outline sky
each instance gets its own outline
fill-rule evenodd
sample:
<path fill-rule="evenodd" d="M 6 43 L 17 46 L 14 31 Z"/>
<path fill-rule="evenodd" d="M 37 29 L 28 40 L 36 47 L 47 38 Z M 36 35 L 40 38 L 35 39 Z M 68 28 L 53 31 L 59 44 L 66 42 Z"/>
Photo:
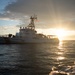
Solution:
<path fill-rule="evenodd" d="M 35 15 L 33 14 L 37 15 L 37 19 L 36 26 L 37 29 L 41 29 L 44 30 L 45 34 L 46 32 L 46 30 L 59 29 L 65 29 L 67 31 L 68 35 L 74 36 L 73 37 L 74 39 L 75 35 L 75 32 L 74 34 L 75 30 L 75 0 L 0 0 L 0 34 L 2 34 L 13 33 L 13 34 L 17 32 L 15 31 L 18 31 L 20 25 L 22 26 L 26 26 L 28 25 L 30 16 Z"/>

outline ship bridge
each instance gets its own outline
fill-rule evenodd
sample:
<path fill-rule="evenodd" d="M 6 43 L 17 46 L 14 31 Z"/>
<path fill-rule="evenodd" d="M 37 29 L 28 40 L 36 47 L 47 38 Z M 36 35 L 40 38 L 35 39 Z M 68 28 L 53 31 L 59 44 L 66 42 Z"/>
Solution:
<path fill-rule="evenodd" d="M 20 27 L 20 31 L 19 34 L 20 32 L 20 37 L 28 37 L 26 38 L 30 37 L 28 38 L 32 37 L 36 37 L 35 36 L 37 32 L 35 29 L 35 24 L 34 23 L 35 19 L 36 19 L 38 18 L 34 16 L 33 18 L 31 15 L 30 20 L 31 18 L 30 24 L 26 27 Z"/>

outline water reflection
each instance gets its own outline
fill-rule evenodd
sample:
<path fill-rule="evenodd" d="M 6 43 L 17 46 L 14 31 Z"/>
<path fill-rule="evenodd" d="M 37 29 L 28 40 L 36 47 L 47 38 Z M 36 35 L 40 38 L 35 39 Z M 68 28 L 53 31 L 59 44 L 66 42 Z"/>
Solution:
<path fill-rule="evenodd" d="M 62 60 L 66 58 L 62 56 L 60 56 L 56 58 L 58 59 L 56 60 Z"/>
<path fill-rule="evenodd" d="M 58 51 L 56 52 L 57 56 L 56 60 L 60 62 L 60 61 L 65 60 L 65 52 L 63 46 L 63 42 L 61 40 L 58 46 Z"/>
<path fill-rule="evenodd" d="M 63 50 L 63 46 L 62 48 L 63 44 L 63 41 L 60 41 L 58 47 L 59 50 Z"/>
<path fill-rule="evenodd" d="M 0 70 L 1 68 L 0 72 L 3 73 L 3 72 L 7 74 L 5 75 L 11 75 L 9 74 L 14 75 L 48 75 L 48 74 L 50 71 L 53 65 L 54 66 L 58 66 L 59 64 L 61 65 L 68 62 L 69 65 L 68 59 L 70 61 L 74 61 L 75 59 L 75 44 L 71 44 L 71 41 L 70 43 L 68 42 L 62 42 L 62 41 L 58 44 L 60 45 L 48 44 L 33 44 L 17 45 L 19 44 L 15 45 L 16 44 L 12 45 L 2 45 L 0 48 Z"/>
<path fill-rule="evenodd" d="M 57 52 L 58 55 L 63 55 L 63 52 Z"/>

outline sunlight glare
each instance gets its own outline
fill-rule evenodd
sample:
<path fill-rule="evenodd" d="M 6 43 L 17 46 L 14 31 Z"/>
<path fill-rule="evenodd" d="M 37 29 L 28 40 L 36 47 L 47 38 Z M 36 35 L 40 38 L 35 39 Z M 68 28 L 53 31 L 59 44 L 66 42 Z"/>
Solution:
<path fill-rule="evenodd" d="M 58 60 L 62 60 L 66 58 L 64 57 L 60 56 L 56 59 Z"/>
<path fill-rule="evenodd" d="M 63 29 L 57 29 L 56 31 L 55 29 L 55 33 L 61 42 L 62 39 L 63 40 L 66 35 L 66 31 Z"/>

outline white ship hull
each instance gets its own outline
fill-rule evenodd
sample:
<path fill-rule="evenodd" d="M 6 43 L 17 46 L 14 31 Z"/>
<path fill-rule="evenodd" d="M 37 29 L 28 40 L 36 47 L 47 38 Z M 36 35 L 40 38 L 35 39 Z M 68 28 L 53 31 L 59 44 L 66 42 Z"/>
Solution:
<path fill-rule="evenodd" d="M 31 20 L 30 24 L 26 27 L 20 27 L 18 34 L 17 32 L 16 35 L 9 34 L 8 37 L 2 37 L 1 39 L 5 40 L 1 42 L 2 44 L 2 42 L 6 44 L 20 44 L 23 43 L 21 44 L 28 43 L 54 43 L 52 44 L 56 43 L 60 43 L 59 42 L 58 38 L 53 36 L 54 35 L 45 35 L 41 33 L 38 34 L 36 30 L 35 29 L 34 20 L 37 18 L 35 17 L 30 16 L 32 17 L 30 18 Z"/>
<path fill-rule="evenodd" d="M 17 38 L 11 38 L 10 41 L 12 43 L 17 43 L 21 44 L 26 43 L 54 43 L 52 44 L 56 43 L 59 43 L 59 40 L 55 39 L 29 39 Z"/>

